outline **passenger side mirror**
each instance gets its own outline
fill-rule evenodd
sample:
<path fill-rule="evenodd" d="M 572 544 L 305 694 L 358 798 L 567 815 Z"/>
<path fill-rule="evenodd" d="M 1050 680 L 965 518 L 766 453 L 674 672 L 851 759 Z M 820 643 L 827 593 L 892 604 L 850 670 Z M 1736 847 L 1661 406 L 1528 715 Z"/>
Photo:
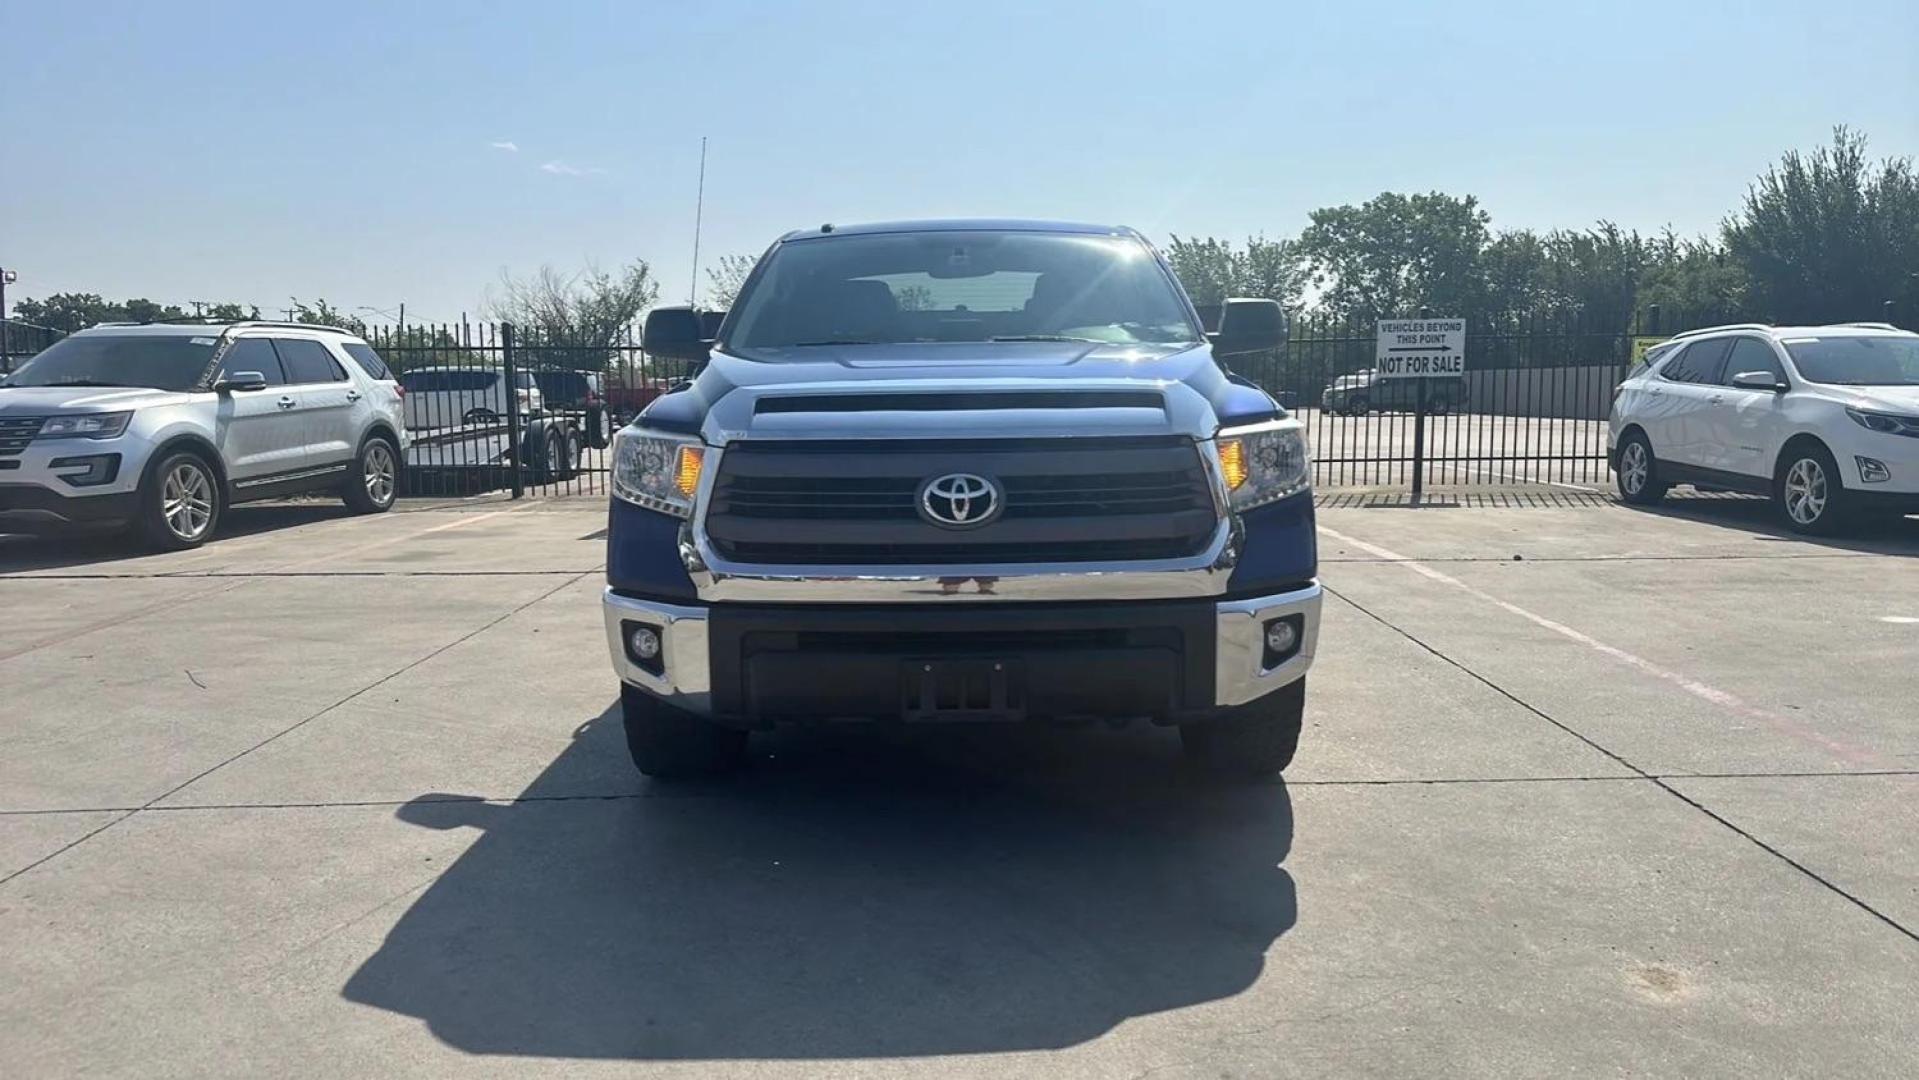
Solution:
<path fill-rule="evenodd" d="M 711 341 L 704 336 L 701 315 L 692 307 L 665 307 L 652 309 L 647 315 L 643 325 L 641 345 L 645 352 L 658 357 L 703 361 L 708 358 Z"/>
<path fill-rule="evenodd" d="M 1731 385 L 1736 388 L 1774 392 L 1783 392 L 1789 389 L 1789 385 L 1777 378 L 1773 373 L 1764 371 L 1748 371 L 1735 374 L 1731 380 Z"/>
<path fill-rule="evenodd" d="M 266 389 L 268 384 L 264 374 L 257 371 L 238 371 L 228 373 L 216 383 L 213 389 L 219 393 L 228 393 L 236 391 L 256 391 Z"/>
<path fill-rule="evenodd" d="M 1279 348 L 1287 341 L 1287 324 L 1283 308 L 1274 300 L 1256 298 L 1231 298 L 1224 302 L 1220 318 L 1219 330 L 1209 336 L 1215 357 L 1267 351 Z"/>

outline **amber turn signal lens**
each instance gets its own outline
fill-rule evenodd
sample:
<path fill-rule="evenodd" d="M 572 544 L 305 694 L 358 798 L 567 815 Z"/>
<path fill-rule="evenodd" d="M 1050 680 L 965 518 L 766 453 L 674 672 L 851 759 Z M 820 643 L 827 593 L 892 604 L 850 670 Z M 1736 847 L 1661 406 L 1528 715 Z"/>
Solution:
<path fill-rule="evenodd" d="M 1244 443 L 1237 439 L 1223 439 L 1218 442 L 1218 454 L 1224 478 L 1230 490 L 1237 490 L 1248 478 L 1249 474 L 1246 461 Z"/>
<path fill-rule="evenodd" d="M 675 486 L 682 495 L 691 499 L 697 491 L 703 465 L 703 448 L 684 445 L 679 448 L 675 476 Z"/>

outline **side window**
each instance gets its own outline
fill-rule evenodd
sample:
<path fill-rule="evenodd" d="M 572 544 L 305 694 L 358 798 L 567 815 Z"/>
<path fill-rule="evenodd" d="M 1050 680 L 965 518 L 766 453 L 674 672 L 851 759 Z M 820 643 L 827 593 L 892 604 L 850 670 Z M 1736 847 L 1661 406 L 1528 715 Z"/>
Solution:
<path fill-rule="evenodd" d="M 1731 384 L 1733 376 L 1743 372 L 1762 371 L 1771 374 L 1777 383 L 1783 383 L 1787 381 L 1781 365 L 1770 345 L 1758 339 L 1743 337 L 1737 340 L 1724 367 L 1721 381 L 1727 385 Z"/>
<path fill-rule="evenodd" d="M 346 343 L 343 348 L 350 358 L 371 378 L 378 380 L 390 380 L 394 378 L 392 372 L 375 350 L 368 345 L 357 343 Z"/>
<path fill-rule="evenodd" d="M 274 346 L 278 351 L 285 368 L 288 382 L 292 384 L 320 384 L 344 381 L 347 375 L 323 344 L 315 341 L 299 339 L 274 339 Z"/>
<path fill-rule="evenodd" d="M 278 386 L 287 384 L 280 361 L 271 343 L 266 338 L 239 338 L 231 344 L 222 358 L 216 381 L 234 372 L 258 372 L 263 375 L 268 386 Z"/>
<path fill-rule="evenodd" d="M 1730 344 L 1728 339 L 1722 338 L 1692 343 L 1660 368 L 1660 376 L 1672 381 L 1692 383 L 1716 383 Z"/>

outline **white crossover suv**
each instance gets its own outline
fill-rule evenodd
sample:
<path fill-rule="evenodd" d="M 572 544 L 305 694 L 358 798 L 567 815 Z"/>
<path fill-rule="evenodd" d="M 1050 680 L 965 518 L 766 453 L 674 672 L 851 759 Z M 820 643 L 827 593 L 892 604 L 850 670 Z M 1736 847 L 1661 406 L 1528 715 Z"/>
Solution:
<path fill-rule="evenodd" d="M 1658 501 L 1673 484 L 1770 495 L 1790 529 L 1828 534 L 1863 514 L 1919 514 L 1919 336 L 1881 322 L 1783 328 L 1750 323 L 1688 332 L 1652 350 L 1616 390 L 1610 421 L 1611 456 L 1621 497 L 1634 504 Z"/>
<path fill-rule="evenodd" d="M 0 533 L 82 523 L 126 524 L 159 548 L 195 547 L 214 535 L 224 508 L 233 503 L 314 491 L 336 491 L 355 511 L 380 512 L 392 506 L 407 446 L 401 391 L 391 372 L 365 341 L 339 330 L 299 324 L 247 322 L 232 324 L 105 325 L 72 334 L 34 357 L 0 384 Z"/>

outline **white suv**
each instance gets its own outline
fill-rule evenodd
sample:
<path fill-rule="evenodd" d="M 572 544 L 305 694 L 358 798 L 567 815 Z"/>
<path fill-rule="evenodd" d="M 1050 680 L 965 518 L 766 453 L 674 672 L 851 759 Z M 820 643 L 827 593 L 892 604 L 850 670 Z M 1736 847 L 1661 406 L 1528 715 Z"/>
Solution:
<path fill-rule="evenodd" d="M 355 511 L 384 512 L 394 501 L 407 443 L 398 383 L 367 343 L 342 331 L 308 325 L 250 322 L 227 325 L 105 325 L 71 335 L 32 358 L 0 384 L 0 531 L 32 531 L 48 525 L 107 523 L 130 525 L 159 548 L 197 547 L 213 535 L 226 505 L 317 490 L 337 491 Z"/>
<path fill-rule="evenodd" d="M 1674 483 L 1771 495 L 1789 527 L 1806 533 L 1828 533 L 1863 513 L 1919 514 L 1919 336 L 1881 322 L 1809 327 L 1727 326 L 1685 333 L 1651 351 L 1616 390 L 1610 421 L 1611 456 L 1621 497 L 1636 504 L 1658 501 Z"/>

